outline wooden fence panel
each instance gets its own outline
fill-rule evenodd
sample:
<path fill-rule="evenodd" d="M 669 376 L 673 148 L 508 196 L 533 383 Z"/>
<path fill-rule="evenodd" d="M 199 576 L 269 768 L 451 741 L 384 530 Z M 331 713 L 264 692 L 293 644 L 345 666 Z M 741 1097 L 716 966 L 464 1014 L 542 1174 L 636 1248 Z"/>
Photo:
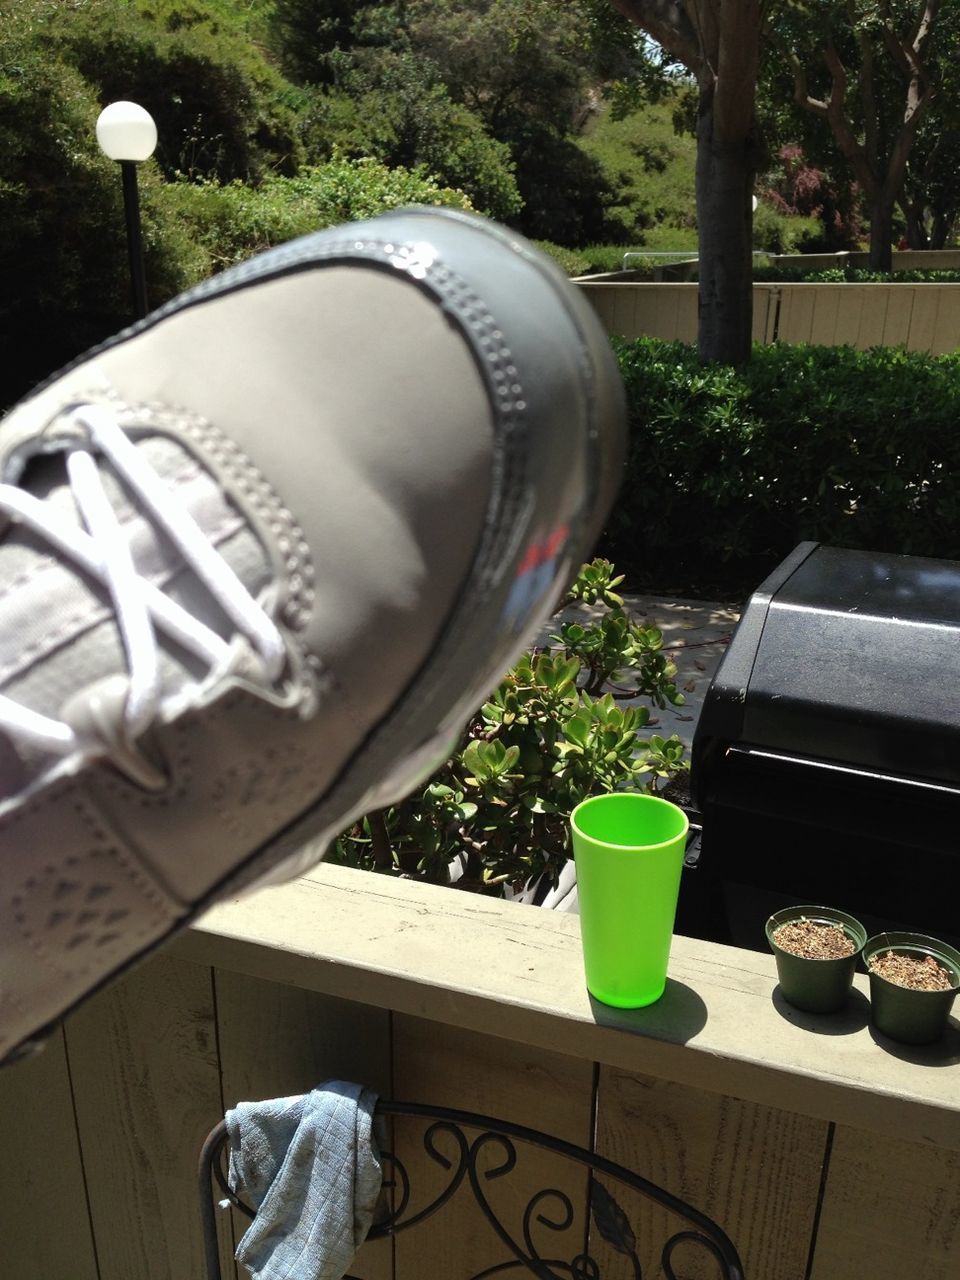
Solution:
<path fill-rule="evenodd" d="M 927 350 L 939 354 L 960 348 L 960 285 L 850 284 L 813 284 L 755 285 L 754 290 L 754 314 L 752 334 L 755 341 L 867 347 L 904 344 L 911 350 Z M 586 280 L 579 283 L 608 332 L 630 339 L 645 335 L 694 343 L 697 339 L 697 284 L 592 282 Z"/>
<path fill-rule="evenodd" d="M 782 290 L 778 340 L 787 343 L 808 343 L 811 339 L 815 299 L 814 291 L 810 287 L 798 286 L 784 286 Z"/>
<path fill-rule="evenodd" d="M 583 289 L 608 334 L 614 335 L 621 332 L 616 319 L 616 305 L 617 293 L 614 289 L 603 288 L 598 285 L 594 285 Z"/>
<path fill-rule="evenodd" d="M 904 345 L 908 343 L 912 324 L 912 314 L 917 288 L 906 285 L 898 287 L 895 293 L 888 292 L 888 299 L 882 341 L 884 346 Z"/>
<path fill-rule="evenodd" d="M 589 1062 L 440 1024 L 394 1014 L 394 1088 L 397 1099 L 437 1104 L 476 1112 L 527 1125 L 583 1146 L 590 1147 L 593 1067 Z M 395 1239 L 396 1280 L 464 1280 L 486 1267 L 509 1261 L 510 1255 L 475 1205 L 466 1186 L 421 1229 L 399 1234 Z M 545 1256 L 571 1258 L 582 1250 L 586 1236 L 587 1174 L 572 1163 L 519 1143 L 517 1168 L 505 1179 L 480 1182 L 515 1238 L 522 1240 L 520 1222 L 529 1199 L 544 1188 L 557 1188 L 569 1195 L 576 1210 L 571 1229 L 559 1233 L 533 1224 L 534 1240 Z M 444 1170 L 424 1153 L 421 1126 L 401 1121 L 396 1124 L 395 1147 L 409 1170 L 418 1205 L 445 1185 Z M 497 1145 L 480 1158 L 481 1171 L 501 1163 L 503 1151 Z M 555 1197 L 543 1203 L 541 1211 L 553 1219 L 561 1215 Z M 440 1136 L 437 1146 L 453 1156 L 453 1144 Z"/>
<path fill-rule="evenodd" d="M 281 984 L 216 970 L 215 981 L 224 1106 L 227 1110 L 238 1102 L 302 1094 L 331 1078 L 360 1082 L 387 1097 L 391 1092 L 390 1013 Z M 350 1272 L 369 1280 L 393 1280 L 393 1245 L 390 1239 L 368 1243 L 358 1253 Z M 233 1226 L 237 1240 L 246 1228 L 247 1222 L 237 1213 Z"/>
<path fill-rule="evenodd" d="M 841 286 L 825 286 L 813 292 L 813 308 L 811 317 L 810 342 L 819 345 L 831 345 L 837 342 L 837 326 Z"/>
<path fill-rule="evenodd" d="M 929 1145 L 886 1138 L 838 1124 L 833 1144 L 810 1280 L 835 1280 L 839 1277 L 867 1277 L 871 1280 L 903 1280 L 907 1277 L 921 1277 L 925 1280 L 954 1280 L 960 1273 L 960 1152 L 938 1149 Z"/>
<path fill-rule="evenodd" d="M 911 317 L 910 331 L 907 340 L 908 349 L 915 351 L 931 351 L 934 345 L 940 301 L 943 294 L 941 289 L 936 286 L 917 286 L 914 292 L 914 300 Z"/>
<path fill-rule="evenodd" d="M 602 291 L 612 317 L 611 332 L 630 337 L 638 334 L 640 322 L 636 313 L 643 301 L 643 295 L 638 295 L 637 290 L 625 289 L 614 283 Z"/>
<path fill-rule="evenodd" d="M 838 304 L 833 342 L 842 345 L 860 346 L 860 327 L 864 304 L 864 295 L 861 289 L 854 286 L 838 286 Z"/>
<path fill-rule="evenodd" d="M 779 299 L 779 290 L 774 286 L 755 286 L 753 290 L 753 304 L 751 337 L 754 342 L 767 343 L 773 340 L 777 307 Z"/>
<path fill-rule="evenodd" d="M 698 336 L 699 313 L 698 302 L 698 289 L 696 285 L 692 287 L 688 286 L 681 292 L 678 288 L 677 295 L 677 309 L 676 336 L 677 340 L 696 344 Z"/>
<path fill-rule="evenodd" d="M 62 1031 L 56 1033 L 39 1056 L 0 1071 L 0 1222 L 0 1275 L 15 1280 L 97 1280 L 98 1274 Z"/>
<path fill-rule="evenodd" d="M 654 295 L 646 291 L 631 290 L 637 300 L 632 319 L 632 328 L 629 336 L 651 335 L 670 340 L 676 337 L 677 291 L 663 286 L 658 294 Z"/>
<path fill-rule="evenodd" d="M 65 1029 L 86 1178 L 101 1280 L 179 1280 L 203 1275 L 203 1251 L 196 1195 L 196 1163 L 203 1137 L 223 1114 L 210 968 L 161 956 L 138 968 L 78 1011 Z M 228 1220 L 224 1216 L 221 1240 L 223 1261 L 229 1267 L 231 1254 Z"/>
<path fill-rule="evenodd" d="M 740 1253 L 748 1280 L 804 1280 L 816 1213 L 828 1127 L 824 1122 L 663 1081 L 602 1067 L 598 1100 L 597 1148 L 600 1153 L 632 1169 L 710 1215 L 725 1230 Z M 638 1195 L 611 1182 L 609 1187 L 625 1211 L 638 1239 L 638 1254 L 645 1274 L 659 1275 L 659 1254 L 667 1238 L 684 1227 L 682 1221 Z M 715 1280 L 717 1265 L 704 1251 L 683 1246 L 675 1261 L 685 1280 Z M 633 1280 L 633 1270 L 627 1258 L 610 1258 L 609 1280 Z M 836 1280 L 869 1272 L 835 1271 Z"/>
<path fill-rule="evenodd" d="M 911 250 L 893 251 L 892 256 L 893 271 L 929 270 L 960 270 L 960 250 L 941 250 Z M 868 254 L 862 254 L 864 261 L 857 265 L 869 266 Z"/>
<path fill-rule="evenodd" d="M 618 331 L 630 338 L 653 334 L 666 340 L 673 340 L 676 334 L 676 323 L 678 299 L 676 290 L 672 290 L 667 286 L 662 286 L 656 295 L 634 288 L 623 289 L 613 284 L 618 296 L 618 307 L 617 311 Z"/>
<path fill-rule="evenodd" d="M 888 308 L 891 304 L 891 295 L 889 287 L 880 285 L 852 286 L 857 288 L 861 296 L 861 315 L 857 346 L 863 350 L 882 345 L 884 331 L 886 324 Z M 895 308 L 899 303 L 894 299 L 892 304 Z"/>
<path fill-rule="evenodd" d="M 929 286 L 941 290 L 936 329 L 931 348 L 933 354 L 942 354 L 955 351 L 960 345 L 960 286 L 949 287 L 943 286 Z"/>
<path fill-rule="evenodd" d="M 810 254 L 769 255 L 771 264 L 780 267 L 799 268 L 806 271 L 817 271 L 846 265 L 858 269 L 869 269 L 869 254 L 864 251 L 841 251 L 836 253 Z M 955 270 L 960 268 L 960 250 L 894 250 L 891 255 L 893 271 L 932 270 Z"/>

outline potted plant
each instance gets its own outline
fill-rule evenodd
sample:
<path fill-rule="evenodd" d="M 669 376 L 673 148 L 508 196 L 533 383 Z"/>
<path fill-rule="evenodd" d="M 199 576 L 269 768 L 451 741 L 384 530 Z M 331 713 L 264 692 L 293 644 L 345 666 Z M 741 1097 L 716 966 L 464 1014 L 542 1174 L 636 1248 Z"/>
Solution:
<path fill-rule="evenodd" d="M 793 1006 L 807 1012 L 831 1013 L 840 1011 L 848 1000 L 857 960 L 866 940 L 866 931 L 860 921 L 841 911 L 823 906 L 794 906 L 777 911 L 766 922 L 766 937 L 776 958 L 779 984 L 783 997 Z"/>
<path fill-rule="evenodd" d="M 903 1043 L 920 1045 L 933 1042 L 942 1036 L 960 983 L 960 954 L 951 946 L 922 934 L 909 932 L 884 932 L 871 937 L 864 946 L 863 955 L 869 975 L 871 995 L 871 1021 L 877 1029 L 890 1038 Z"/>

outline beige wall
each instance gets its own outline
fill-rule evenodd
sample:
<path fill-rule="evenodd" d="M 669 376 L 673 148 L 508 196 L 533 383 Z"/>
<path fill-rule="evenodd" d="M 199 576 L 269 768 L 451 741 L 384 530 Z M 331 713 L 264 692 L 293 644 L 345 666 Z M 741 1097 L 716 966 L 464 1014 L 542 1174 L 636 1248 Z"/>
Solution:
<path fill-rule="evenodd" d="M 941 354 L 960 348 L 960 284 L 758 284 L 754 286 L 753 340 L 757 341 L 835 345 L 848 344 L 861 349 L 902 344 L 909 349 Z M 661 284 L 594 282 L 585 277 L 577 282 L 599 315 L 608 333 L 630 338 L 648 335 L 668 340 L 697 341 L 697 284 Z"/>
<path fill-rule="evenodd" d="M 778 267 L 799 268 L 805 271 L 818 271 L 831 268 L 848 266 L 857 269 L 869 269 L 869 254 L 865 252 L 840 252 L 835 254 L 787 255 L 769 255 L 770 263 Z M 960 269 L 960 250 L 933 250 L 892 251 L 892 269 L 894 273 L 900 271 L 939 270 L 943 271 Z"/>

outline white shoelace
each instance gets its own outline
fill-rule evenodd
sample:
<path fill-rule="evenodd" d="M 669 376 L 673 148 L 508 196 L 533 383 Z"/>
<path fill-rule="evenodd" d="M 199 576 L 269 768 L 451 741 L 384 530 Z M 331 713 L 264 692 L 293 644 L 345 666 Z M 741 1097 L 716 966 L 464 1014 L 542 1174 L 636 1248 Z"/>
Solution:
<path fill-rule="evenodd" d="M 157 628 L 214 670 L 230 661 L 231 645 L 138 573 L 125 536 L 107 494 L 92 453 L 79 447 L 67 455 L 68 476 L 74 500 L 88 532 L 60 517 L 47 503 L 10 484 L 0 484 L 0 510 L 47 541 L 56 551 L 108 587 L 128 664 L 128 690 L 124 713 L 125 734 L 131 744 L 150 725 L 159 710 L 162 692 Z M 270 682 L 279 678 L 285 663 L 284 641 L 277 627 L 127 436 L 108 409 L 88 404 L 74 409 L 69 417 L 86 431 L 91 442 L 138 497 L 140 506 L 166 534 L 236 628 L 256 648 Z M 0 694 L 0 729 L 29 745 L 56 755 L 69 755 L 84 745 L 70 724 L 38 713 Z"/>

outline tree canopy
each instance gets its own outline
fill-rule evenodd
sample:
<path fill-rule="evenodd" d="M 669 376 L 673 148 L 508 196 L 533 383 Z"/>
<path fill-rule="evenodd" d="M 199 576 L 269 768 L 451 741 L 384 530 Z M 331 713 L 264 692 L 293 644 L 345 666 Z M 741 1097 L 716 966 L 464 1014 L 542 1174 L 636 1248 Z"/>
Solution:
<path fill-rule="evenodd" d="M 93 122 L 105 102 L 129 96 L 147 107 L 159 125 L 157 156 L 139 169 L 151 300 L 154 304 L 228 260 L 330 217 L 332 184 L 342 182 L 359 209 L 416 188 L 428 199 L 463 201 L 543 241 L 616 256 L 615 245 L 649 235 L 658 249 L 686 245 L 696 223 L 701 259 L 701 355 L 741 363 L 750 355 L 751 247 L 785 247 L 808 223 L 776 214 L 821 212 L 843 244 L 856 240 L 857 199 L 867 203 L 877 253 L 889 248 L 892 225 L 916 247 L 944 244 L 960 209 L 960 83 L 949 73 L 960 51 L 960 5 L 939 0 L 525 0 L 82 0 L 0 0 L 0 322 L 9 372 L 3 400 L 129 318 L 121 200 L 115 170 L 95 148 Z M 695 219 L 688 198 L 691 142 L 667 136 L 671 113 L 696 135 L 697 187 Z M 751 229 L 750 197 L 776 151 L 784 172 L 764 179 L 773 192 Z M 639 105 L 635 138 L 609 126 Z"/>
<path fill-rule="evenodd" d="M 632 40 L 624 27 L 611 24 L 599 0 L 486 0 L 275 0 L 272 32 L 280 62 L 312 100 L 313 120 L 307 149 L 337 145 L 352 154 L 372 154 L 389 163 L 425 163 L 440 179 L 463 187 L 480 207 L 509 220 L 531 236 L 573 245 L 604 237 L 610 229 L 604 208 L 614 197 L 599 165 L 574 144 L 575 134 L 598 94 L 600 81 L 616 66 L 623 68 L 633 60 Z"/>
<path fill-rule="evenodd" d="M 150 304 L 155 305 L 227 262 L 283 238 L 402 202 L 470 203 L 470 196 L 433 177 L 417 163 L 401 167 L 308 152 L 305 118 L 309 106 L 236 16 L 242 7 L 223 0 L 91 0 L 69 7 L 54 0 L 0 0 L 0 341 L 5 354 L 0 379 L 0 403 L 7 403 L 59 366 L 131 320 L 122 199 L 117 167 L 97 149 L 94 126 L 102 105 L 122 97 L 139 101 L 156 117 L 160 139 L 155 158 L 138 167 Z M 478 129 L 475 137 L 456 138 L 456 107 L 445 138 L 465 181 L 505 212 L 520 203 L 502 148 Z"/>
<path fill-rule="evenodd" d="M 960 51 L 960 7 L 937 0 L 798 0 L 772 8 L 767 28 L 771 54 L 767 64 L 766 91 L 775 104 L 781 102 L 780 121 L 802 138 L 805 152 L 821 161 L 833 150 L 861 191 L 870 220 L 871 267 L 889 270 L 894 210 L 901 207 L 916 248 L 930 235 L 942 244 L 955 216 L 960 187 L 955 127 L 960 113 L 960 92 L 954 71 Z"/>
<path fill-rule="evenodd" d="M 750 359 L 752 324 L 752 199 L 755 174 L 764 156 L 755 112 L 764 0 L 613 0 L 613 7 L 656 41 L 671 59 L 685 67 L 697 83 L 697 210 L 699 241 L 699 346 L 702 360 L 741 364 Z"/>
<path fill-rule="evenodd" d="M 610 0 L 613 9 L 627 17 L 662 49 L 662 61 L 681 64 L 697 83 L 698 190 L 701 296 L 700 346 L 703 358 L 743 362 L 749 351 L 750 305 L 745 291 L 747 246 L 740 232 L 750 225 L 743 180 L 768 164 L 769 143 L 776 142 L 789 172 L 797 143 L 816 170 L 797 164 L 796 171 L 815 175 L 838 225 L 850 232 L 856 225 L 851 194 L 863 200 L 869 220 L 871 267 L 890 269 L 895 212 L 899 207 L 911 247 L 942 246 L 955 225 L 960 202 L 960 84 L 953 72 L 960 54 L 960 5 L 934 0 L 749 0 Z M 781 198 L 781 208 L 801 209 L 803 205 Z"/>

